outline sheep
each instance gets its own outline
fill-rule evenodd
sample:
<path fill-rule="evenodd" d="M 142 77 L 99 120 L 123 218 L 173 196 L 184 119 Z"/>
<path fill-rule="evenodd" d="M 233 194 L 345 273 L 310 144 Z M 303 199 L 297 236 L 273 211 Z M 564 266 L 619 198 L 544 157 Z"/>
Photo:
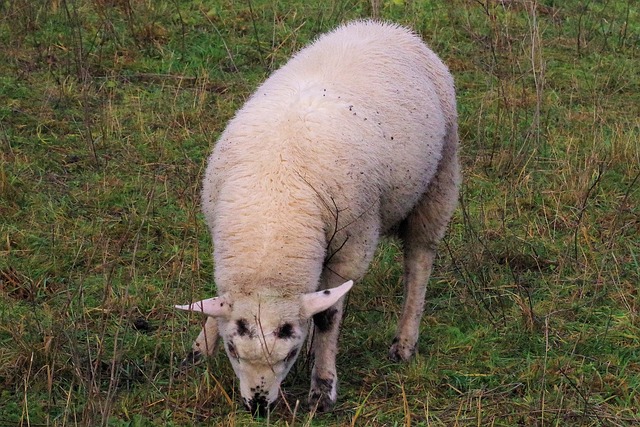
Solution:
<path fill-rule="evenodd" d="M 426 290 L 438 242 L 442 239 L 457 203 L 458 189 L 461 179 L 458 157 L 457 114 L 453 78 L 444 64 L 412 31 L 394 24 L 372 21 L 353 21 L 327 33 L 295 55 L 260 86 L 228 124 L 211 153 L 203 182 L 202 208 L 213 239 L 217 297 L 176 307 L 206 314 L 206 323 L 193 345 L 190 360 L 214 353 L 220 337 L 240 384 L 243 403 L 253 415 L 263 415 L 275 405 L 283 379 L 294 364 L 313 323 L 311 384 L 308 399 L 311 410 L 329 411 L 337 400 L 336 352 L 345 294 L 365 274 L 381 236 L 396 235 L 404 246 L 404 304 L 388 356 L 394 361 L 408 361 L 415 353 Z"/>

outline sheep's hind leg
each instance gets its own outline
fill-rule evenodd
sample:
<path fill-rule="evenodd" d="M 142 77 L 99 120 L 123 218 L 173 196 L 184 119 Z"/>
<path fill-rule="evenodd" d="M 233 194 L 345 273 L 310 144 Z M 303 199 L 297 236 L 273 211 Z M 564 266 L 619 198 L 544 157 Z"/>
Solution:
<path fill-rule="evenodd" d="M 389 352 L 389 358 L 394 361 L 407 361 L 414 355 L 419 334 L 419 329 L 423 311 L 427 283 L 430 277 L 438 243 L 443 237 L 452 214 L 456 207 L 460 177 L 457 153 L 457 141 L 453 132 L 453 138 L 449 140 L 444 152 L 438 172 L 420 202 L 401 226 L 400 236 L 404 244 L 404 298 L 402 314 L 399 321 L 396 334 Z"/>
<path fill-rule="evenodd" d="M 389 351 L 389 358 L 394 361 L 407 361 L 414 355 L 419 333 L 419 328 L 424 306 L 427 283 L 430 275 L 435 254 L 435 250 L 425 247 L 405 248 L 404 300 L 402 314 L 398 324 L 396 335 Z"/>

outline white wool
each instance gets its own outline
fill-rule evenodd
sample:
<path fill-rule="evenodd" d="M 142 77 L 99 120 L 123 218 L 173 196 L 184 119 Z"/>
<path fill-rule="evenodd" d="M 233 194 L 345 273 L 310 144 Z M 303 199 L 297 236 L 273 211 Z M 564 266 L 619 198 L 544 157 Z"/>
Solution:
<path fill-rule="evenodd" d="M 274 287 L 276 293 L 311 291 L 317 286 L 327 243 L 333 232 L 337 206 L 339 227 L 374 216 L 371 226 L 385 232 L 406 216 L 423 193 L 436 170 L 445 133 L 456 118 L 452 79 L 445 66 L 415 35 L 398 26 L 364 21 L 347 25 L 323 36 L 299 53 L 261 85 L 229 124 L 217 143 L 211 156 L 204 181 L 203 208 L 213 235 L 217 285 L 220 292 L 250 292 L 253 286 Z"/>

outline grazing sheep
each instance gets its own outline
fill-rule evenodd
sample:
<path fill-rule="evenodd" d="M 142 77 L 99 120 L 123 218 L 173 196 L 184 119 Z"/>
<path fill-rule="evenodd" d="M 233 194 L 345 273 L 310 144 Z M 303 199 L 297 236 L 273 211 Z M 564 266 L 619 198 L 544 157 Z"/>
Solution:
<path fill-rule="evenodd" d="M 456 205 L 459 181 L 457 118 L 453 80 L 445 65 L 415 34 L 397 25 L 361 20 L 340 27 L 304 49 L 264 82 L 228 125 L 211 154 L 204 179 L 202 205 L 214 242 L 215 282 L 220 296 L 177 308 L 199 312 L 209 316 L 193 347 L 192 357 L 213 354 L 220 336 L 239 381 L 244 404 L 253 414 L 263 414 L 276 402 L 281 382 L 299 355 L 312 317 L 314 325 L 313 345 L 314 359 L 309 400 L 312 409 L 327 410 L 337 401 L 336 357 L 338 333 L 343 311 L 343 295 L 365 274 L 381 235 L 398 235 L 404 247 L 404 306 L 388 356 L 395 361 L 409 360 L 415 351 L 426 288 L 436 250 Z"/>

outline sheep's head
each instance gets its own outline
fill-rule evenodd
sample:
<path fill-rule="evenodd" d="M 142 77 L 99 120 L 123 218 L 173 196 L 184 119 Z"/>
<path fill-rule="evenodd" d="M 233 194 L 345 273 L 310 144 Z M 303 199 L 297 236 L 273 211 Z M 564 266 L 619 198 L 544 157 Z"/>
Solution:
<path fill-rule="evenodd" d="M 327 309 L 336 303 L 353 285 L 351 280 L 335 288 L 286 298 L 267 297 L 256 295 L 235 300 L 228 295 L 224 295 L 175 308 L 199 312 L 217 319 L 219 334 L 223 339 L 225 349 L 234 370 L 240 381 L 241 393 L 245 407 L 255 415 L 264 415 L 275 403 L 278 397 L 280 385 L 299 355 L 308 332 L 308 321 L 311 316 Z"/>

